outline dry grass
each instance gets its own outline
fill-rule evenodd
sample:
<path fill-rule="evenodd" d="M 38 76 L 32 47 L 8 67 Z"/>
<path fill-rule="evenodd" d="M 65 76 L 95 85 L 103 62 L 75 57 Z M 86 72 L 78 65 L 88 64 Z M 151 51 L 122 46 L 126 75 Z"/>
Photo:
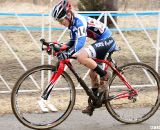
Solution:
<path fill-rule="evenodd" d="M 149 111 L 149 108 L 153 107 L 153 106 L 155 102 L 155 97 L 156 93 L 152 92 L 146 92 L 144 95 L 144 93 L 139 95 L 136 102 L 132 102 L 131 100 L 125 99 L 114 100 L 111 102 L 113 109 L 118 109 L 125 108 L 128 110 L 135 110 L 138 108 L 143 109 L 147 108 Z M 21 98 L 18 98 L 19 111 L 23 112 L 24 113 L 42 113 L 42 112 L 37 102 L 38 100 L 39 102 L 39 97 L 36 95 L 31 95 L 33 94 L 27 95 L 29 94 L 22 94 L 24 95 L 19 97 Z M 66 108 L 68 104 L 68 98 L 65 92 L 63 91 L 62 90 L 59 94 L 53 95 L 50 97 L 50 102 L 56 106 L 56 107 L 59 111 L 60 112 L 64 110 L 66 110 Z M 84 92 L 85 91 L 79 90 L 77 90 L 76 101 L 74 107 L 75 110 L 81 110 L 85 107 L 87 106 L 87 100 L 88 98 Z M 1 95 L 0 104 L 1 105 L 0 112 L 1 110 L 0 115 L 11 113 L 12 113 L 12 110 L 10 106 L 10 98 L 6 96 L 3 97 L 3 99 Z M 106 109 L 104 105 L 102 108 L 102 109 Z M 5 103 L 7 102 L 8 104 Z M 10 107 L 5 107 L 8 106 Z M 53 96 L 53 99 L 52 97 Z"/>
<path fill-rule="evenodd" d="M 41 36 L 41 32 L 35 31 L 29 31 L 35 39 L 37 43 L 34 43 L 29 34 L 25 31 L 0 31 L 0 33 L 4 36 L 6 40 L 11 46 L 21 60 L 28 69 L 41 64 L 41 52 L 35 44 L 40 44 L 39 40 Z M 123 33 L 135 51 L 141 61 L 146 63 L 155 68 L 155 54 L 156 56 L 155 50 L 144 33 L 144 32 L 140 31 L 134 32 L 123 32 Z M 19 77 L 24 71 L 15 58 L 8 49 L 4 43 L 0 38 L 0 59 L 1 63 L 0 66 L 0 73 L 12 88 L 15 83 Z M 121 51 L 117 52 L 113 55 L 114 58 L 117 62 L 119 66 L 125 64 L 129 62 L 134 62 L 136 61 L 133 55 L 122 38 L 119 33 L 113 31 L 113 36 L 120 47 L 121 47 Z M 30 13 L 28 12 L 48 13 L 51 7 L 45 6 L 40 5 L 34 6 L 28 3 L 24 5 L 14 3 L 8 4 L 6 3 L 1 7 L 0 12 L 5 12 L 6 10 L 10 12 L 16 11 L 17 13 L 24 12 Z M 0 113 L 2 114 L 7 113 L 11 113 L 10 99 L 10 95 L 4 94 L 0 94 Z M 87 105 L 87 95 L 83 92 L 77 93 L 77 98 L 76 102 L 75 109 L 81 109 Z M 24 22 L 26 26 L 41 26 L 41 17 L 35 17 L 33 20 L 33 17 L 21 17 L 22 21 Z M 118 18 L 118 25 L 123 28 L 124 27 L 135 27 L 136 20 L 132 17 L 131 19 L 125 18 Z M 22 26 L 17 20 L 17 18 L 9 17 L 0 17 L 0 25 L 11 25 Z M 140 17 L 144 24 L 145 22 L 145 27 L 157 27 L 157 17 Z M 83 68 L 77 70 L 80 75 L 83 76 L 87 70 L 86 68 L 74 61 L 75 68 Z M 60 35 L 63 31 L 52 31 L 52 41 L 57 40 Z M 152 40 L 156 43 L 157 39 L 157 31 L 148 31 L 151 36 Z M 66 43 L 69 38 L 68 34 L 63 37 L 61 42 Z M 48 40 L 49 31 L 44 31 L 44 37 Z M 6 90 L 5 85 L 0 81 L 1 90 Z M 52 22 L 52 27 L 60 27 L 60 25 L 55 22 Z M 45 18 L 45 26 L 48 26 L 49 24 L 48 18 Z M 88 39 L 87 45 L 94 42 Z M 45 62 L 47 65 L 47 55 L 45 55 Z M 55 64 L 56 60 L 54 59 L 51 63 Z M 74 79 L 76 86 L 78 82 Z M 140 27 L 137 24 L 136 27 Z M 88 78 L 86 82 L 89 82 Z"/>
<path fill-rule="evenodd" d="M 16 49 L 16 54 L 20 57 L 27 68 L 31 68 L 34 66 L 40 65 L 40 51 L 35 46 L 32 42 L 31 40 L 27 40 L 29 39 L 26 33 L 21 31 L 17 31 L 16 33 L 11 31 L 7 31 L 9 32 L 1 32 L 5 37 L 8 42 L 10 42 L 10 44 L 15 51 Z M 128 40 L 129 40 L 130 44 L 136 52 L 142 62 L 144 62 L 154 67 L 155 63 L 155 50 L 152 46 L 152 45 L 148 43 L 148 40 L 143 32 L 125 32 L 124 34 Z M 1 40 L 0 42 L 0 57 L 1 61 L 0 68 L 1 75 L 3 76 L 6 81 L 8 81 L 10 86 L 12 87 L 21 74 L 25 72 L 24 71 L 20 66 L 16 60 L 7 49 L 3 42 Z M 118 65 L 123 65 L 123 64 L 136 61 L 133 56 L 131 52 L 128 48 L 119 34 L 115 33 L 113 35 L 116 40 L 118 44 L 122 49 L 120 52 L 116 52 L 113 57 L 117 61 Z M 8 95 L 2 95 L 2 98 L 0 98 L 0 103 L 6 105 L 0 105 L 2 106 L 0 109 L 0 113 L 6 113 L 11 112 L 10 105 L 10 96 Z M 80 93 L 79 97 L 76 102 L 75 109 L 82 109 L 87 103 L 87 98 L 85 94 Z M 78 73 L 82 76 L 84 75 L 87 70 L 85 67 L 83 67 L 75 62 L 74 63 L 75 68 L 79 67 L 84 69 L 78 70 Z M 40 36 L 40 32 L 32 32 L 32 33 L 36 38 L 37 42 Z M 54 35 L 54 38 L 57 38 L 61 32 L 57 31 L 57 33 L 53 31 Z M 157 36 L 155 31 L 151 31 L 153 39 L 156 39 L 156 35 Z M 5 90 L 5 87 L 3 83 L 1 83 L 1 89 Z M 55 64 L 55 60 L 51 63 Z M 47 61 L 47 56 L 45 56 L 46 58 L 46 63 Z M 15 36 L 18 36 L 18 40 L 17 42 L 17 37 Z"/>
<path fill-rule="evenodd" d="M 20 110 L 24 112 L 24 111 L 28 112 L 35 111 L 40 112 L 40 109 L 37 103 L 39 97 L 37 96 L 29 96 L 24 94 L 23 96 L 22 96 L 18 99 L 20 104 Z M 11 105 L 10 102 L 11 102 L 10 99 L 10 95 L 0 95 L 0 106 L 1 104 L 0 111 L 0 115 L 11 113 L 12 113 Z M 80 90 L 77 91 L 75 106 L 74 107 L 75 110 L 80 110 L 84 108 L 86 105 L 87 107 L 88 98 L 84 91 Z M 59 110 L 63 110 L 67 104 L 66 99 L 68 102 L 68 100 L 63 91 L 62 90 L 61 94 L 60 94 L 56 96 L 54 95 L 55 98 L 53 99 L 51 99 L 51 101 Z M 31 102 L 32 100 L 32 104 Z"/>
<path fill-rule="evenodd" d="M 115 109 L 122 108 L 139 108 L 143 107 L 143 108 L 147 107 L 148 108 L 152 106 L 155 102 L 155 93 L 151 92 L 146 92 L 146 94 L 143 94 L 145 93 L 139 95 L 136 102 L 134 103 L 130 100 L 126 99 L 114 100 L 110 103 L 113 105 L 113 108 L 117 108 Z M 39 97 L 36 95 L 31 95 L 33 94 L 27 95 L 29 94 L 23 94 L 23 97 L 22 94 L 18 100 L 19 110 L 23 112 L 32 112 L 41 113 L 41 110 L 38 105 L 37 101 L 39 101 Z M 67 105 L 68 105 L 68 98 L 65 92 L 62 91 L 58 94 L 52 96 L 55 98 L 50 97 L 50 102 L 56 106 L 56 107 L 59 111 L 64 110 L 65 110 Z M 85 107 L 86 107 L 88 103 L 88 97 L 85 92 L 81 90 L 77 90 L 76 99 L 76 101 L 74 107 L 75 110 L 81 110 Z M 1 104 L 0 111 L 0 115 L 11 113 L 12 113 L 12 111 L 10 103 L 10 96 L 2 95 L 0 97 L 0 106 Z"/>

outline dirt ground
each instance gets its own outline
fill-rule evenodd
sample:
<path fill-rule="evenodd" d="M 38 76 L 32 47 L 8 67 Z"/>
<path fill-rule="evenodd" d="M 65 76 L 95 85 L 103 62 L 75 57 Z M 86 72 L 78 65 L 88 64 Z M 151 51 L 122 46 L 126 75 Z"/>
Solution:
<path fill-rule="evenodd" d="M 25 31 L 20 31 L 17 30 L 13 31 L 0 31 L 0 34 L 4 37 L 6 41 L 12 48 L 18 57 L 26 67 L 28 69 L 32 68 L 41 64 L 41 52 L 37 46 L 41 46 L 39 40 L 42 36 L 48 40 L 49 40 L 49 31 L 44 31 L 43 36 L 41 31 L 29 31 L 29 33 Z M 144 32 L 145 31 L 131 31 L 133 32 L 127 31 L 129 32 L 122 32 L 128 41 L 130 45 L 136 53 L 140 61 L 148 64 L 155 68 L 156 54 L 156 50 L 151 43 Z M 4 41 L 0 37 L 0 75 L 7 81 L 8 85 L 12 88 L 19 77 L 24 73 L 24 69 L 20 65 L 7 46 Z M 117 43 L 117 45 L 121 47 L 121 50 L 117 52 L 113 55 L 113 59 L 115 59 L 119 67 L 120 66 L 127 63 L 133 62 L 137 62 L 131 51 L 128 47 L 121 35 L 117 32 L 113 32 L 113 36 Z M 40 6 L 34 6 L 34 7 L 30 4 L 24 5 L 26 6 L 21 5 L 21 7 L 12 3 L 8 8 L 7 12 L 14 12 L 16 8 L 17 13 L 27 12 L 44 13 L 48 13 L 50 7 Z M 2 114 L 11 112 L 10 101 L 10 94 L 0 94 L 0 105 L 3 107 L 0 107 L 0 113 Z M 118 20 L 118 24 L 120 28 L 127 27 L 125 28 L 134 27 L 141 27 L 137 23 L 136 19 L 134 17 L 130 18 L 124 17 L 120 18 L 119 16 Z M 22 22 L 27 26 L 42 26 L 42 17 L 21 17 Z M 0 26 L 8 25 L 17 26 L 22 26 L 22 23 L 15 17 L 0 17 Z M 140 18 L 145 27 L 157 27 L 158 20 L 156 16 L 145 16 Z M 87 96 L 83 95 L 85 94 L 81 92 L 77 94 L 79 94 L 79 98 L 77 98 L 75 109 L 82 109 L 87 103 Z M 77 71 L 81 76 L 84 76 L 88 69 L 84 67 L 75 61 L 73 63 Z M 51 31 L 51 40 L 53 41 L 57 40 L 60 35 L 61 35 L 62 31 Z M 148 31 L 154 43 L 154 46 L 156 46 L 157 38 L 157 31 Z M 0 91 L 7 91 L 6 87 L 0 79 Z M 63 43 L 67 42 L 67 39 L 69 39 L 68 32 L 64 36 L 61 41 Z M 46 16 L 44 19 L 44 26 L 49 26 L 49 21 Z M 57 23 L 52 21 L 52 27 L 62 27 Z M 7 7 L 3 6 L 1 7 L 0 12 L 5 12 Z M 45 64 L 48 64 L 48 57 L 45 53 Z M 52 59 L 52 64 L 56 64 L 56 58 Z M 94 42 L 88 39 L 86 45 Z M 76 86 L 78 81 L 75 81 Z M 32 11 L 31 8 L 35 8 Z M 77 68 L 82 68 L 78 70 Z M 33 41 L 32 36 L 34 39 Z"/>

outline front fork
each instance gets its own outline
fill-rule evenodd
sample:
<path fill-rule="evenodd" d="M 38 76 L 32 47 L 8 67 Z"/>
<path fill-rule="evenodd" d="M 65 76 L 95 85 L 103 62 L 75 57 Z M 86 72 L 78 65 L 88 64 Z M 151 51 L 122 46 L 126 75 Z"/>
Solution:
<path fill-rule="evenodd" d="M 57 80 L 64 71 L 64 67 L 65 65 L 64 61 L 62 61 L 58 62 L 58 64 L 56 66 L 56 70 L 54 74 L 53 72 L 53 74 L 48 85 L 44 91 L 42 95 L 42 98 L 45 100 L 47 100 L 55 84 Z"/>
<path fill-rule="evenodd" d="M 57 80 L 64 71 L 65 64 L 68 66 L 75 76 L 80 84 L 84 89 L 89 97 L 94 101 L 95 101 L 99 100 L 97 98 L 87 86 L 85 83 L 78 75 L 74 70 L 72 67 L 72 66 L 69 61 L 70 60 L 65 60 L 61 61 L 58 63 L 56 73 L 53 74 L 50 80 L 49 84 L 45 90 L 44 91 L 42 97 L 44 100 L 47 100 Z"/>

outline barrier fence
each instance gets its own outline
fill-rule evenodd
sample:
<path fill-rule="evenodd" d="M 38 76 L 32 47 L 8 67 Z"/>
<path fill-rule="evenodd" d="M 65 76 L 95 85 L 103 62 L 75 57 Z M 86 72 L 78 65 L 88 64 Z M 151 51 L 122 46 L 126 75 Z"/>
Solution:
<path fill-rule="evenodd" d="M 123 31 L 144 31 L 145 35 L 147 36 L 148 40 L 151 44 L 155 50 L 156 55 L 156 59 L 155 68 L 158 73 L 159 69 L 159 54 L 160 34 L 160 11 L 140 12 L 124 12 L 114 11 L 110 12 L 104 11 L 99 12 L 94 11 L 90 12 L 78 12 L 81 14 L 85 16 L 98 16 L 98 20 L 100 20 L 103 16 L 105 25 L 107 22 L 107 17 L 109 17 L 113 23 L 115 27 L 115 28 L 110 29 L 113 31 L 117 31 L 120 35 L 124 41 L 125 45 L 126 44 L 133 55 L 137 62 L 141 62 L 140 58 L 138 56 L 135 51 L 130 44 L 126 37 L 124 36 Z M 5 25 L 0 26 L 0 30 L 2 31 L 11 30 L 21 30 L 26 31 L 29 36 L 35 45 L 40 49 L 40 47 L 38 43 L 40 41 L 36 41 L 35 39 L 30 32 L 31 31 L 42 31 L 41 36 L 42 37 L 44 37 L 44 31 L 48 31 L 49 32 L 48 39 L 49 40 L 51 41 L 51 31 L 62 30 L 63 30 L 63 32 L 60 36 L 58 40 L 59 42 L 67 31 L 67 28 L 62 28 L 52 27 L 51 24 L 52 19 L 51 18 L 48 14 L 24 13 L 19 14 L 15 13 L 5 13 L 1 12 L 0 15 L 0 17 L 16 17 L 18 22 L 20 22 L 21 26 L 14 26 L 10 25 L 4 26 Z M 115 16 L 120 17 L 134 17 L 140 27 L 122 28 L 119 27 L 119 26 L 115 21 L 113 17 Z M 42 17 L 41 21 L 42 25 L 41 27 L 30 26 L 26 26 L 24 22 L 21 19 L 21 17 Z M 158 22 L 157 27 L 149 27 L 145 28 L 143 23 L 140 19 L 141 16 L 154 16 L 156 17 Z M 0 32 L 0 40 L 2 40 L 5 44 L 9 50 L 13 55 L 16 59 L 17 61 L 24 70 L 25 72 L 27 69 L 27 68 L 23 63 L 16 53 L 2 34 Z M 9 93 L 11 92 L 11 88 L 3 77 L 3 75 L 0 75 L 0 82 L 4 82 L 3 83 L 6 87 L 7 90 L 5 91 L 0 91 L 0 93 Z M 149 33 L 148 32 L 149 30 L 153 30 L 157 31 L 157 42 L 153 41 Z M 49 26 L 47 27 L 45 27 L 44 22 L 44 17 L 47 17 L 49 21 Z M 33 82 L 37 88 L 38 89 L 39 89 L 44 86 L 41 86 L 37 85 L 33 78 L 32 79 Z M 41 63 L 44 64 L 44 57 L 43 52 L 41 58 Z M 85 79 L 89 72 L 90 71 L 88 71 L 83 78 L 84 79 Z M 50 65 L 51 61 L 50 56 L 48 62 Z M 80 89 L 81 89 L 79 85 L 75 88 Z M 61 89 L 63 88 L 58 88 Z"/>
<path fill-rule="evenodd" d="M 135 12 L 129 13 L 121 13 L 117 12 L 115 13 L 111 13 L 111 16 L 114 17 L 114 16 L 119 17 L 123 17 L 136 16 L 134 15 L 139 16 L 157 16 L 158 18 L 159 12 L 145 12 L 133 13 Z M 49 15 L 48 14 L 32 13 L 22 13 L 18 14 L 14 13 L 0 13 L 0 17 L 17 17 L 15 16 L 24 17 L 49 17 Z M 22 26 L 0 26 L 0 30 L 24 30 L 26 29 Z M 140 31 L 144 29 L 142 28 L 138 28 L 134 27 L 136 28 L 119 28 L 123 31 Z M 101 13 L 95 13 L 97 12 L 93 13 L 84 12 L 79 14 L 82 14 L 80 15 L 87 16 L 100 16 Z M 42 29 L 42 27 L 28 26 L 26 26 L 27 29 L 33 31 L 41 31 Z M 150 27 L 148 28 L 144 28 L 147 30 L 158 30 L 158 27 Z M 63 30 L 66 28 L 57 28 L 55 27 L 50 29 L 53 31 L 59 30 Z M 112 31 L 118 31 L 117 28 L 111 28 Z M 49 30 L 49 27 L 44 27 L 43 29 L 46 31 L 47 30 Z M 108 16 L 107 14 L 106 16 Z"/>

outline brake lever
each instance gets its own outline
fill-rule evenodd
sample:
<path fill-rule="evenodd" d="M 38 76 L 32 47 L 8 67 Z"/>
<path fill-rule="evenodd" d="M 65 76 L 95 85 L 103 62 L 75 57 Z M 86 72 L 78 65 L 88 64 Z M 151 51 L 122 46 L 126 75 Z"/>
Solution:
<path fill-rule="evenodd" d="M 48 48 L 44 48 L 44 44 L 45 45 L 48 47 L 45 43 L 45 39 L 40 39 L 41 44 L 42 42 L 42 48 L 41 46 L 43 52 L 45 50 Z"/>
<path fill-rule="evenodd" d="M 41 46 L 42 51 L 46 50 L 47 49 L 43 47 L 44 45 L 42 43 L 42 48 Z"/>
<path fill-rule="evenodd" d="M 47 50 L 50 45 L 50 43 L 53 43 L 51 42 L 46 42 L 45 39 L 40 39 L 40 41 L 42 44 L 42 51 Z M 47 48 L 43 47 L 46 46 L 47 46 Z M 53 44 L 53 46 L 54 46 L 54 45 Z M 52 49 L 53 49 L 53 48 L 52 47 Z"/>

